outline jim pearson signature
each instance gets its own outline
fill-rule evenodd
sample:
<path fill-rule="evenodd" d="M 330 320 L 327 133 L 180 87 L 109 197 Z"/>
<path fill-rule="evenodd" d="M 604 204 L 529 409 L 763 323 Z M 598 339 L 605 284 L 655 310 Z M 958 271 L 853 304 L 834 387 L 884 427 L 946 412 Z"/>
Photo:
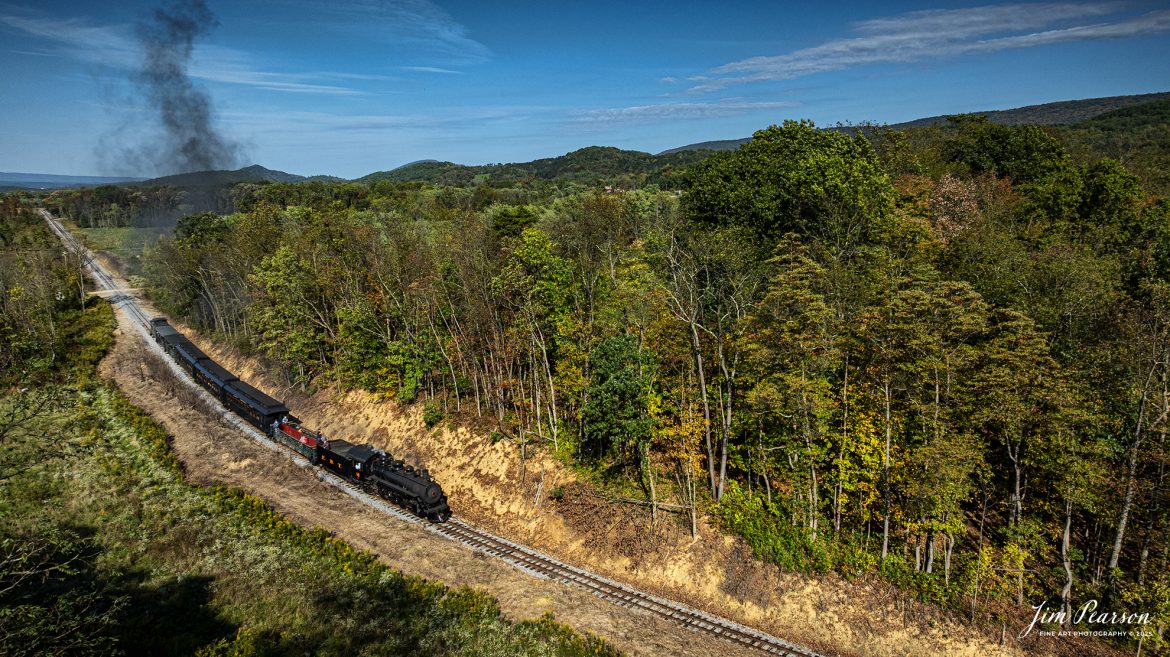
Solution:
<path fill-rule="evenodd" d="M 1018 635 L 1022 639 L 1032 634 L 1037 625 L 1058 624 L 1062 626 L 1087 624 L 1092 625 L 1117 625 L 1138 626 L 1147 625 L 1150 621 L 1149 613 L 1105 611 L 1098 611 L 1100 604 L 1095 598 L 1087 601 L 1079 607 L 1067 611 L 1063 609 L 1051 610 L 1047 609 L 1047 600 L 1037 605 L 1032 606 L 1035 612 L 1033 619 L 1026 629 Z"/>

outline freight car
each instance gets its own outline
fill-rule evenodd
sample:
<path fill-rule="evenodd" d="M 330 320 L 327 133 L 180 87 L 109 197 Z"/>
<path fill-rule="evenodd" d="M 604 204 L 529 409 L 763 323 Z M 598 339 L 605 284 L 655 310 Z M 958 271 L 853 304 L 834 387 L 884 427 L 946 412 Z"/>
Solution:
<path fill-rule="evenodd" d="M 445 522 L 451 514 L 446 495 L 425 469 L 417 470 L 383 451 L 364 444 L 358 445 L 339 439 L 329 440 L 323 434 L 304 427 L 282 402 L 276 400 L 236 377 L 201 351 L 163 318 L 153 318 L 150 323 L 150 334 L 174 360 L 201 386 L 207 390 L 226 407 L 262 431 L 271 439 L 299 453 L 315 464 L 359 484 L 368 491 L 375 493 L 435 523 Z"/>

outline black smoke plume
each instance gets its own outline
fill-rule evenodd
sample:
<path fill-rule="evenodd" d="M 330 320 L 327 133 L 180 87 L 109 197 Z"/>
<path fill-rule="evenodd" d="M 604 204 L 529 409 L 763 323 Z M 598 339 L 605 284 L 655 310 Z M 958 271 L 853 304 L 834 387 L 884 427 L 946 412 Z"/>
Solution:
<path fill-rule="evenodd" d="M 194 85 L 188 73 L 194 44 L 197 38 L 207 35 L 218 25 L 217 19 L 203 0 L 179 0 L 167 9 L 155 9 L 152 20 L 138 25 L 138 36 L 143 47 L 144 61 L 139 80 L 164 129 L 164 143 L 156 146 L 156 152 L 143 154 L 169 173 L 180 173 L 235 168 L 239 159 L 239 145 L 219 133 L 215 125 L 212 103 L 207 93 Z"/>

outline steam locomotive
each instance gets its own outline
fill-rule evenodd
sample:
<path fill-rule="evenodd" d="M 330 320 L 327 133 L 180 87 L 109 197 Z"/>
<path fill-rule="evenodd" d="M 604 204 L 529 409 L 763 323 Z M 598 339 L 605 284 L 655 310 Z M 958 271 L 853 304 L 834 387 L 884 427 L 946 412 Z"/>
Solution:
<path fill-rule="evenodd" d="M 153 318 L 150 323 L 150 334 L 178 364 L 226 407 L 263 432 L 271 439 L 301 454 L 311 462 L 344 478 L 355 481 L 366 490 L 377 494 L 435 523 L 445 522 L 452 514 L 441 486 L 424 469 L 417 469 L 385 452 L 366 444 L 355 444 L 339 439 L 327 439 L 323 434 L 304 427 L 285 405 L 236 377 L 201 351 L 163 318 Z"/>

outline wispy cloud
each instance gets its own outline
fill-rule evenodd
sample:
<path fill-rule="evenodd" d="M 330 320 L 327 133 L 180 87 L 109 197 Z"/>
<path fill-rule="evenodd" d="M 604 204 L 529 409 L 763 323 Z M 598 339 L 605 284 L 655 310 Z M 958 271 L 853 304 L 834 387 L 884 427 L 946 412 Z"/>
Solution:
<path fill-rule="evenodd" d="M 399 68 L 405 71 L 422 73 L 445 74 L 460 74 L 462 72 L 444 68 L 428 66 L 404 66 Z"/>
<path fill-rule="evenodd" d="M 93 25 L 81 19 L 62 19 L 10 14 L 0 14 L 0 24 L 18 32 L 42 39 L 53 44 L 57 52 L 86 62 L 102 64 L 117 68 L 135 68 L 141 64 L 142 57 L 141 48 L 134 38 L 132 27 L 125 25 Z"/>
<path fill-rule="evenodd" d="M 47 49 L 42 55 L 61 55 L 91 64 L 135 72 L 142 66 L 143 54 L 140 42 L 136 37 L 133 26 L 123 24 L 95 25 L 81 19 L 58 19 L 0 13 L 0 25 L 45 40 Z M 273 91 L 315 94 L 358 95 L 364 93 L 331 81 L 359 77 L 342 73 L 290 73 L 260 70 L 249 64 L 255 57 L 235 49 L 207 46 L 198 51 L 190 76 L 209 81 L 243 85 Z"/>
<path fill-rule="evenodd" d="M 434 119 L 426 117 L 405 115 L 344 115 L 321 112 L 297 111 L 286 111 L 274 116 L 249 112 L 225 112 L 221 117 L 236 129 L 252 134 L 273 133 L 295 134 L 300 139 L 307 135 L 326 134 L 343 135 L 349 133 L 374 134 L 400 130 L 406 128 L 433 127 Z"/>
<path fill-rule="evenodd" d="M 780 109 L 794 107 L 796 103 L 779 101 L 773 102 L 752 102 L 737 98 L 732 98 L 709 102 L 664 103 L 616 108 L 607 108 L 578 111 L 573 116 L 574 122 L 582 124 L 647 123 L 667 121 L 715 118 L 739 115 L 755 111 Z"/>
<path fill-rule="evenodd" d="M 491 58 L 492 54 L 489 48 L 471 37 L 467 28 L 440 6 L 429 0 L 348 0 L 342 3 L 331 0 L 296 0 L 290 9 L 290 0 L 267 0 L 284 15 L 311 16 L 315 25 L 337 30 L 360 33 L 362 38 L 383 42 L 391 42 L 422 59 L 439 60 L 446 66 L 473 64 L 484 62 Z"/>
<path fill-rule="evenodd" d="M 781 55 L 755 57 L 723 65 L 691 80 L 701 83 L 690 88 L 691 92 L 710 92 L 740 84 L 772 80 L 787 80 L 815 74 L 875 63 L 912 62 L 930 59 L 1078 41 L 1127 38 L 1170 31 L 1170 10 L 1159 10 L 1136 16 L 1118 17 L 1108 21 L 1096 20 L 1118 14 L 1123 6 L 1112 2 L 1083 4 L 1061 3 L 1034 3 L 916 11 L 902 15 L 859 22 L 852 26 L 856 37 L 831 40 L 819 45 Z"/>
<path fill-rule="evenodd" d="M 192 77 L 214 82 L 243 85 L 263 90 L 307 94 L 324 94 L 342 96 L 364 95 L 366 93 L 339 83 L 343 80 L 350 80 L 364 77 L 343 73 L 319 72 L 301 72 L 295 73 L 261 70 L 253 66 L 254 57 L 236 49 L 213 46 L 206 46 L 197 54 L 190 73 Z"/>
<path fill-rule="evenodd" d="M 42 51 L 20 50 L 15 49 L 7 51 L 8 52 L 20 55 L 36 57 L 58 57 L 59 55 L 55 53 Z"/>
<path fill-rule="evenodd" d="M 377 135 L 430 134 L 437 132 L 479 132 L 487 125 L 527 124 L 534 115 L 547 113 L 550 108 L 535 106 L 514 106 L 503 105 L 459 108 L 454 107 L 436 108 L 435 111 L 397 114 L 354 114 L 317 111 L 284 111 L 272 114 L 249 112 L 224 112 L 222 119 L 236 130 L 250 134 L 270 133 L 287 135 L 292 134 L 299 138 L 309 135 L 334 136 L 344 135 L 359 136 L 364 139 Z"/>

